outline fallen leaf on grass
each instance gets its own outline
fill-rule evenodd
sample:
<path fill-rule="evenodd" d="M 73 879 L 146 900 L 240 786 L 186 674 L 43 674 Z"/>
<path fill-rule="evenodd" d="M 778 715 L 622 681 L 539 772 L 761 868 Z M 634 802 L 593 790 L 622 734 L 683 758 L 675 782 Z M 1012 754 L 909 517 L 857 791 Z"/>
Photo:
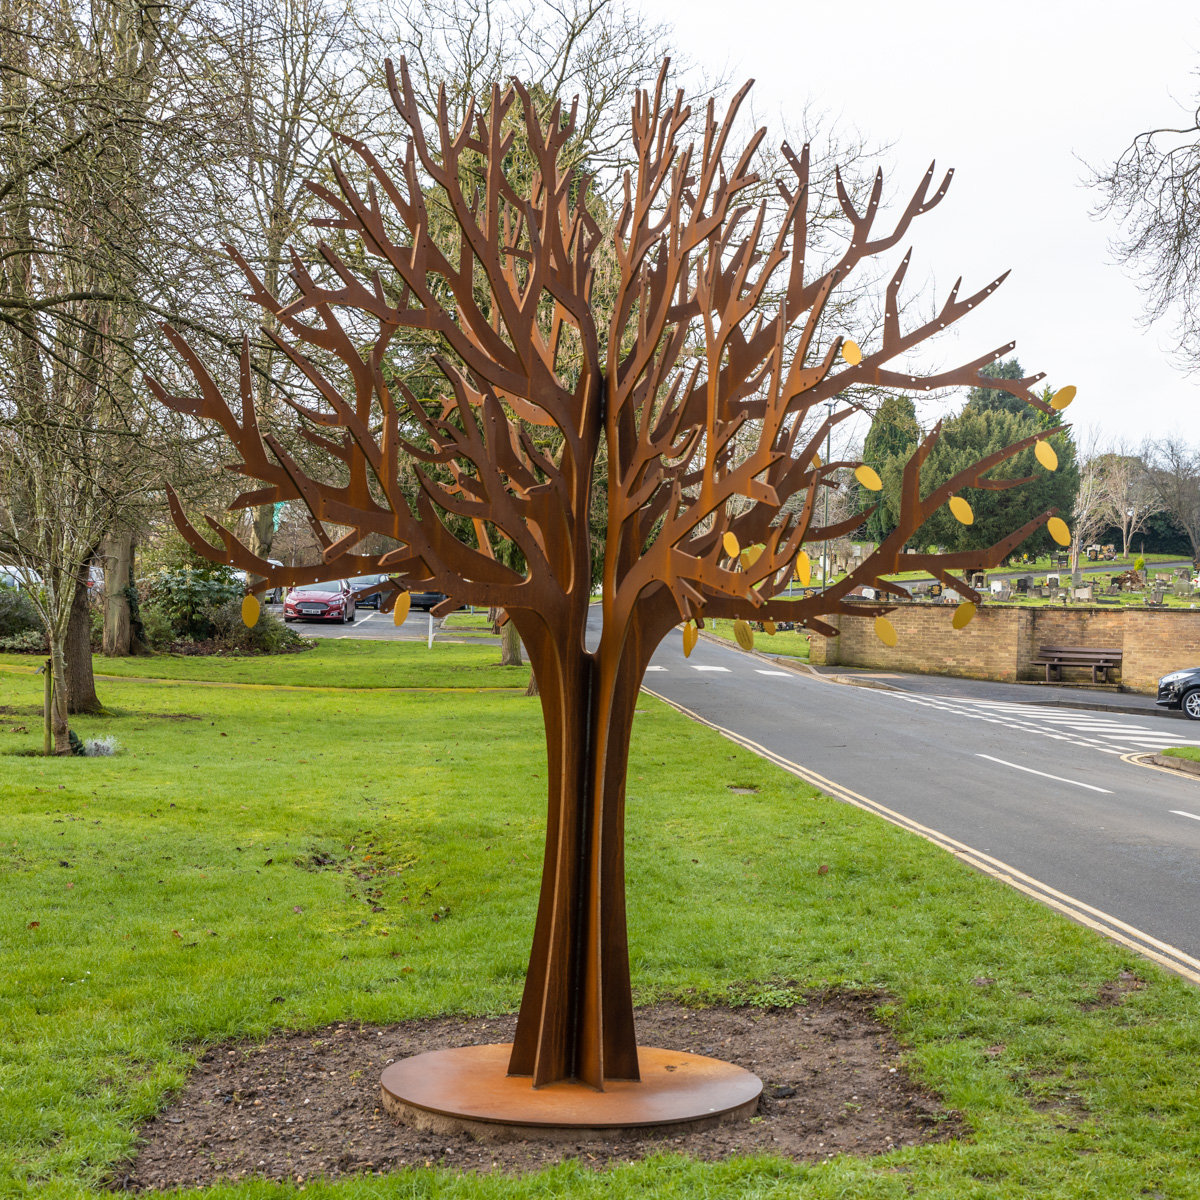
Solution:
<path fill-rule="evenodd" d="M 66 883 L 66 888 L 68 889 L 72 889 L 75 885 L 73 881 Z"/>
<path fill-rule="evenodd" d="M 35 929 L 40 927 L 40 922 L 36 921 L 32 921 L 28 923 L 28 928 Z"/>
<path fill-rule="evenodd" d="M 302 906 L 293 906 L 293 913 L 302 913 L 303 911 Z"/>
<path fill-rule="evenodd" d="M 172 930 L 173 937 L 180 938 L 182 937 L 178 930 Z"/>
<path fill-rule="evenodd" d="M 819 876 L 827 875 L 830 869 L 827 864 L 821 864 L 819 867 L 817 872 Z"/>

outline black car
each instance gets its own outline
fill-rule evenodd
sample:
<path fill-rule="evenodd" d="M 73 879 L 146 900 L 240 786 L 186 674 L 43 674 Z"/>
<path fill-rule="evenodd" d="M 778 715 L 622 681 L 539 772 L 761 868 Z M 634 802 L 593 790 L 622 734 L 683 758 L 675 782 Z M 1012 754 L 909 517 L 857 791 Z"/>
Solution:
<path fill-rule="evenodd" d="M 442 602 L 447 598 L 446 594 L 434 591 L 410 591 L 411 607 L 416 610 L 422 610 L 429 611 Z"/>
<path fill-rule="evenodd" d="M 1200 721 L 1200 667 L 1170 673 L 1160 679 L 1156 704 L 1173 709 L 1181 709 L 1188 718 Z"/>
<path fill-rule="evenodd" d="M 381 585 L 387 583 L 388 575 L 368 575 L 354 578 L 349 581 L 351 588 L 356 592 L 356 603 L 358 607 L 371 607 L 379 610 L 384 589 L 362 594 L 361 589 L 370 587 L 377 584 Z"/>

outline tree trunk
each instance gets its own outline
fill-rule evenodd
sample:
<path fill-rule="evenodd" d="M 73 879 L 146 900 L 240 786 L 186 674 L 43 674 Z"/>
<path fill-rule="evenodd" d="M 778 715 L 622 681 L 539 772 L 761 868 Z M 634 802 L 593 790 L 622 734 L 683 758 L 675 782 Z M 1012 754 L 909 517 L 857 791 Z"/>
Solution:
<path fill-rule="evenodd" d="M 521 636 L 511 617 L 501 629 L 501 665 L 521 665 L 523 661 L 521 646 Z"/>
<path fill-rule="evenodd" d="M 626 654 L 593 656 L 583 651 L 582 637 L 552 646 L 538 627 L 541 619 L 525 610 L 520 615 L 527 649 L 538 679 L 546 729 L 549 797 L 545 853 L 537 920 L 509 1070 L 510 1075 L 531 1077 L 534 1088 L 564 1079 L 576 1079 L 602 1091 L 606 1080 L 639 1079 L 627 939 L 624 858 L 625 781 L 634 710 L 641 677 L 640 646 L 631 643 Z"/>
<path fill-rule="evenodd" d="M 107 539 L 103 550 L 104 572 L 104 618 L 103 653 L 110 657 L 123 657 L 131 654 L 131 620 L 130 607 L 126 590 L 132 583 L 132 533 L 121 533 Z"/>
<path fill-rule="evenodd" d="M 69 733 L 64 642 L 52 630 L 49 636 L 50 646 L 52 681 L 52 696 L 50 716 L 50 722 L 53 741 L 53 753 L 57 756 L 71 755 Z"/>
<path fill-rule="evenodd" d="M 91 618 L 87 584 L 88 568 L 85 564 L 76 578 L 64 650 L 65 675 L 58 678 L 56 686 L 62 689 L 68 714 L 102 712 L 103 707 L 95 691 L 91 642 Z"/>
<path fill-rule="evenodd" d="M 264 559 L 269 559 L 275 531 L 274 514 L 274 503 L 259 506 L 254 508 L 250 536 L 250 549 L 258 556 Z"/>

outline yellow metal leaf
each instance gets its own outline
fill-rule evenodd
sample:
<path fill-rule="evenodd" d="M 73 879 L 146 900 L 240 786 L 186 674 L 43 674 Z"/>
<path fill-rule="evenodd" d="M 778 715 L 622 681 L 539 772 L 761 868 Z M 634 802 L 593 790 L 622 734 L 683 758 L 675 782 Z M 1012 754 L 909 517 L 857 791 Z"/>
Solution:
<path fill-rule="evenodd" d="M 970 623 L 977 611 L 976 605 L 970 601 L 964 601 L 956 607 L 952 620 L 952 627 L 956 630 L 963 629 Z"/>
<path fill-rule="evenodd" d="M 849 365 L 853 366 L 857 365 L 862 361 L 863 355 L 861 349 L 855 341 L 846 339 L 843 343 L 841 352 L 844 359 Z"/>
<path fill-rule="evenodd" d="M 805 587 L 809 586 L 811 579 L 811 561 L 806 552 L 802 550 L 797 557 L 795 569 L 795 578 L 801 585 Z"/>
<path fill-rule="evenodd" d="M 965 525 L 973 524 L 973 512 L 969 502 L 959 496 L 952 496 L 949 501 L 949 507 L 952 514 L 959 522 Z"/>
<path fill-rule="evenodd" d="M 698 628 L 693 622 L 689 622 L 684 625 L 683 632 L 683 644 L 685 657 L 690 657 L 691 653 L 698 641 Z"/>
<path fill-rule="evenodd" d="M 773 620 L 767 620 L 763 622 L 764 630 L 769 636 L 775 636 L 777 631 L 775 623 Z"/>
<path fill-rule="evenodd" d="M 735 534 L 731 532 L 726 532 L 723 537 L 723 547 L 727 555 L 731 557 L 737 557 L 740 552 L 740 544 Z"/>
<path fill-rule="evenodd" d="M 1063 410 L 1072 402 L 1077 393 L 1077 388 L 1073 385 L 1066 385 L 1055 392 L 1050 401 L 1051 406 L 1057 410 Z"/>
<path fill-rule="evenodd" d="M 872 468 L 864 464 L 859 466 L 854 473 L 857 480 L 864 488 L 873 491 L 880 491 L 883 485 L 878 473 Z"/>
<path fill-rule="evenodd" d="M 746 620 L 738 619 L 734 621 L 734 636 L 739 645 L 746 651 L 752 651 L 754 644 L 754 634 Z"/>
<path fill-rule="evenodd" d="M 884 644 L 889 647 L 896 647 L 898 640 L 898 635 L 893 625 L 887 618 L 880 616 L 875 619 L 874 626 L 875 635 Z"/>
<path fill-rule="evenodd" d="M 411 596 L 406 590 L 397 597 L 393 611 L 393 619 L 396 626 L 402 625 L 410 611 L 411 601 Z"/>
<path fill-rule="evenodd" d="M 756 545 L 745 549 L 742 553 L 743 561 L 749 566 L 753 566 L 761 556 L 766 546 Z"/>
<path fill-rule="evenodd" d="M 259 618 L 261 609 L 259 602 L 254 595 L 246 595 L 242 601 L 241 614 L 244 625 L 248 627 L 255 626 Z"/>
<path fill-rule="evenodd" d="M 1070 546 L 1071 536 L 1069 529 L 1064 520 L 1058 517 L 1051 517 L 1047 523 L 1046 527 L 1052 538 L 1061 546 Z"/>
<path fill-rule="evenodd" d="M 1040 464 L 1049 471 L 1053 471 L 1057 469 L 1058 463 L 1058 458 L 1053 448 L 1046 441 L 1041 441 L 1036 444 L 1035 451 L 1035 456 Z"/>
<path fill-rule="evenodd" d="M 815 470 L 820 469 L 822 465 L 822 461 L 819 454 L 814 454 L 812 461 L 812 468 Z"/>

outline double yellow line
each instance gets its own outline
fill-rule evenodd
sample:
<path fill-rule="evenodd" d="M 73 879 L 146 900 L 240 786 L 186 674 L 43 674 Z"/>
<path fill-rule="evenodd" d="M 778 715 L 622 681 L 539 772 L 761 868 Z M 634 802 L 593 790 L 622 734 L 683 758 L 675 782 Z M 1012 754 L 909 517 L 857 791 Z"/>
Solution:
<path fill-rule="evenodd" d="M 742 735 L 721 726 L 643 685 L 642 690 L 693 720 L 712 729 L 733 742 L 816 787 L 837 799 L 874 814 L 936 845 L 969 865 L 1165 967 L 1196 984 L 1200 984 L 1200 960 L 1114 917 L 1029 876 L 1008 864 L 945 835 L 791 761 Z"/>

